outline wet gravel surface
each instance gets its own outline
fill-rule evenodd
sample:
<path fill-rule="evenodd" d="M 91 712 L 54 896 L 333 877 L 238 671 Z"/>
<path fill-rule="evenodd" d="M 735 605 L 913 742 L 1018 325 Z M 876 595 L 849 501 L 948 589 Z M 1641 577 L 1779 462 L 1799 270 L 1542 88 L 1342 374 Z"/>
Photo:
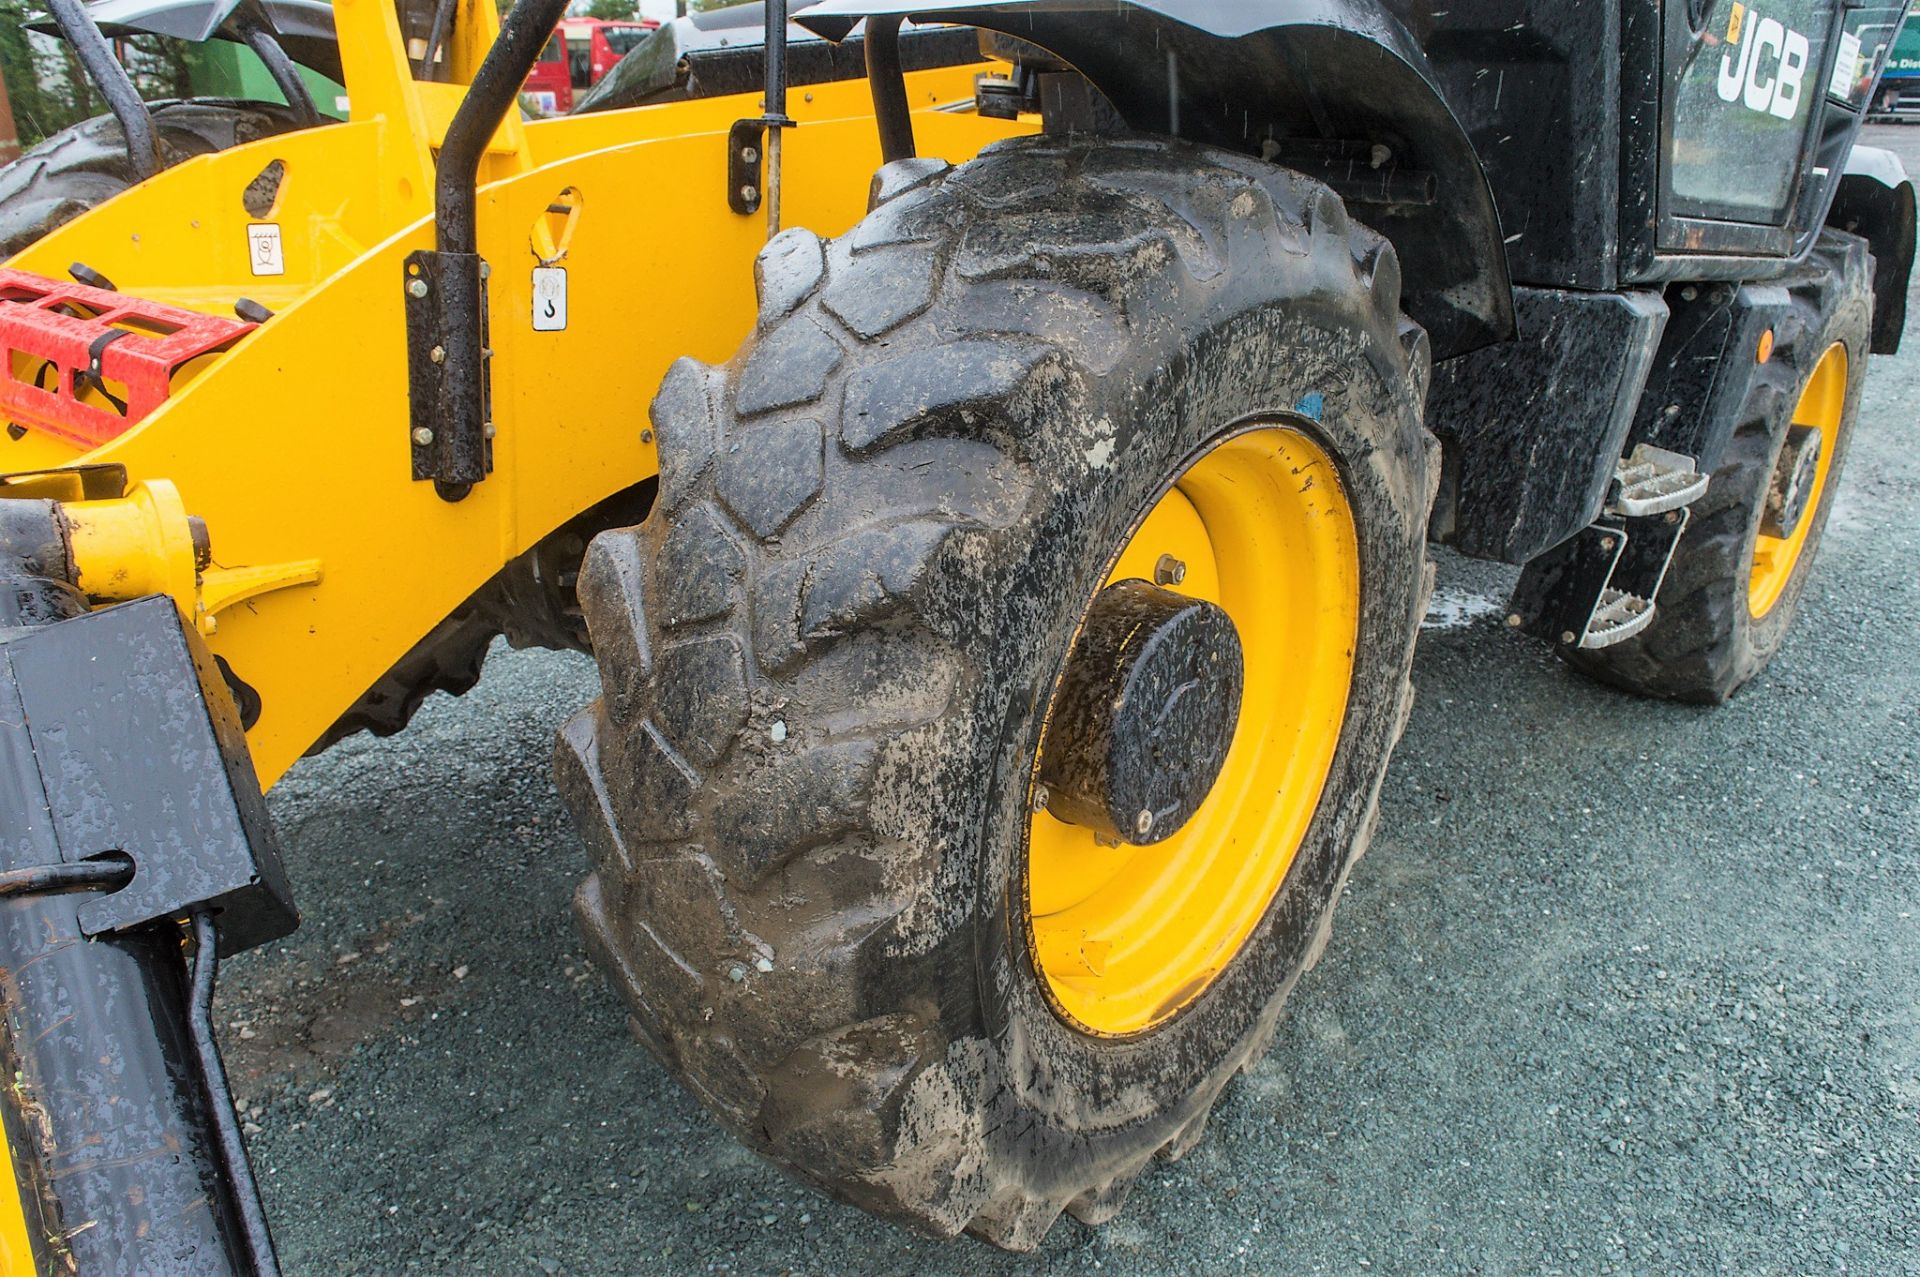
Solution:
<path fill-rule="evenodd" d="M 436 698 L 401 738 L 353 741 L 296 768 L 271 796 L 306 925 L 289 943 L 230 963 L 218 1010 L 286 1270 L 291 1274 L 915 1273 L 1896 1274 L 1920 1271 L 1920 567 L 1920 344 L 1872 369 L 1861 427 L 1796 636 L 1765 678 L 1720 711 L 1642 703 L 1586 683 L 1498 622 L 1509 573 L 1448 558 L 1415 671 L 1421 697 L 1387 783 L 1381 835 L 1353 880 L 1325 960 L 1302 985 L 1271 1056 L 1230 1093 L 1194 1156 L 1150 1170 L 1121 1219 L 1098 1231 L 1064 1220 L 1033 1257 L 915 1239 L 808 1193 L 746 1155 L 625 1035 L 623 1012 L 585 960 L 566 906 L 585 859 L 547 779 L 551 733 L 595 688 L 584 659 L 502 651 L 466 699 Z M 1920 130 L 1892 136 L 1920 172 Z"/>

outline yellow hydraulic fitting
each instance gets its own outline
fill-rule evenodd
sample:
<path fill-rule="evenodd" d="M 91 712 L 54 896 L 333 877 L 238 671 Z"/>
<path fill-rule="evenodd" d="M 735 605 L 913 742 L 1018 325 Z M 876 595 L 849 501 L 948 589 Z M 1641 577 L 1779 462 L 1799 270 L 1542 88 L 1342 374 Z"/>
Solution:
<path fill-rule="evenodd" d="M 158 593 L 172 597 L 185 616 L 196 617 L 199 598 L 199 573 L 208 563 L 209 549 L 205 525 L 189 516 L 175 486 L 166 480 L 153 479 L 135 485 L 121 498 L 67 502 L 61 507 L 69 522 L 71 549 L 79 588 L 93 601 L 123 601 Z"/>
<path fill-rule="evenodd" d="M 212 566 L 209 533 L 202 519 L 188 514 L 174 484 L 153 478 L 135 485 L 122 497 L 63 502 L 62 509 L 69 522 L 70 547 L 80 590 L 95 602 L 123 601 L 158 593 L 168 595 L 203 636 L 217 632 L 216 613 L 243 601 L 274 590 L 316 583 L 321 575 L 318 559 L 228 568 Z"/>

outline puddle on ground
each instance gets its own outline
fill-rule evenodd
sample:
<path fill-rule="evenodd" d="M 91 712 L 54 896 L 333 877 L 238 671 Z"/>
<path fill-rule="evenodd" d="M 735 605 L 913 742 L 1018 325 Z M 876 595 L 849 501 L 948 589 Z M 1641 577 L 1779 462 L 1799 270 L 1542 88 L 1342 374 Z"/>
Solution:
<path fill-rule="evenodd" d="M 1504 599 L 1457 589 L 1441 587 L 1434 591 L 1422 626 L 1422 630 L 1449 630 L 1465 628 L 1481 618 L 1502 615 L 1505 608 Z"/>

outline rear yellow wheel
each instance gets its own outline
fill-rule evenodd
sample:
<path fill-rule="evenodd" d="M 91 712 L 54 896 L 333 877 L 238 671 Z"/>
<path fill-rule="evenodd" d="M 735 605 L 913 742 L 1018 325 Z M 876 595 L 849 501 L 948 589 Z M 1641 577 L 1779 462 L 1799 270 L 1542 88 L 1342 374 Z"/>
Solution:
<path fill-rule="evenodd" d="M 1317 442 L 1291 427 L 1271 426 L 1236 435 L 1201 455 L 1146 514 L 1118 556 L 1107 583 L 1142 579 L 1224 608 L 1238 632 L 1246 664 L 1237 728 L 1212 790 L 1193 817 L 1174 836 L 1145 846 L 1108 841 L 1043 809 L 1032 817 L 1025 882 L 1034 960 L 1060 1013 L 1090 1033 L 1114 1037 L 1150 1030 L 1199 996 L 1234 957 L 1279 890 L 1321 798 L 1345 717 L 1359 610 L 1359 557 L 1353 515 L 1334 464 Z"/>
<path fill-rule="evenodd" d="M 1840 484 L 1871 343 L 1872 321 L 1871 265 L 1864 241 L 1832 231 L 1823 233 L 1806 262 L 1782 281 L 1789 304 L 1772 311 L 1768 339 L 1727 357 L 1715 374 L 1711 396 L 1699 407 L 1700 448 L 1713 473 L 1706 493 L 1695 502 L 1657 597 L 1651 625 L 1623 643 L 1596 650 L 1562 650 L 1564 659 L 1597 678 L 1640 694 L 1714 704 L 1723 702 L 1764 669 L 1786 640 Z M 1714 430 L 1729 429 L 1725 444 L 1714 444 Z"/>
<path fill-rule="evenodd" d="M 1834 342 L 1822 355 L 1798 400 L 1791 425 L 1818 431 L 1818 451 L 1803 493 L 1796 494 L 1797 512 L 1782 536 L 1768 534 L 1764 526 L 1756 535 L 1748 586 L 1748 609 L 1754 618 L 1765 617 L 1779 601 L 1798 564 L 1816 521 L 1815 514 L 1825 497 L 1846 406 L 1849 368 L 1846 346 Z M 1785 446 L 1776 460 L 1772 491 L 1779 491 L 1796 480 L 1792 472 L 1796 455 L 1793 449 Z"/>

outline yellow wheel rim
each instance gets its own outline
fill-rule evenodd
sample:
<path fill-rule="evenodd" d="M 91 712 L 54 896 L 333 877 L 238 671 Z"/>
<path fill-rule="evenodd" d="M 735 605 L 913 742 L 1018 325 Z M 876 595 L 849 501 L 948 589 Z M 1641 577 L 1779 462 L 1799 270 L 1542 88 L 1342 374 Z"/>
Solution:
<path fill-rule="evenodd" d="M 30 1277 L 39 1271 L 27 1225 L 22 1185 L 17 1177 L 10 1150 L 0 1147 L 0 1277 Z"/>
<path fill-rule="evenodd" d="M 1318 443 L 1291 427 L 1263 427 L 1228 439 L 1196 460 L 1141 520 L 1106 581 L 1153 580 L 1165 554 L 1186 566 L 1176 592 L 1218 604 L 1234 620 L 1244 652 L 1244 684 L 1238 722 L 1218 778 L 1194 816 L 1176 835 L 1150 846 L 1101 845 L 1091 831 L 1039 810 L 1031 819 L 1024 882 L 1032 957 L 1058 1013 L 1090 1034 L 1120 1037 L 1153 1028 L 1199 996 L 1234 958 L 1275 899 L 1308 829 L 1332 765 L 1348 701 L 1359 612 L 1360 568 L 1354 520 L 1334 463 Z"/>
<path fill-rule="evenodd" d="M 1848 382 L 1848 361 L 1845 347 L 1837 342 L 1826 349 L 1795 406 L 1792 424 L 1819 428 L 1822 440 L 1811 488 L 1800 517 L 1789 536 L 1777 537 L 1757 533 L 1749 579 L 1748 601 L 1750 614 L 1756 619 L 1766 616 L 1779 601 L 1794 573 L 1825 493 L 1832 460 L 1838 444 Z"/>

